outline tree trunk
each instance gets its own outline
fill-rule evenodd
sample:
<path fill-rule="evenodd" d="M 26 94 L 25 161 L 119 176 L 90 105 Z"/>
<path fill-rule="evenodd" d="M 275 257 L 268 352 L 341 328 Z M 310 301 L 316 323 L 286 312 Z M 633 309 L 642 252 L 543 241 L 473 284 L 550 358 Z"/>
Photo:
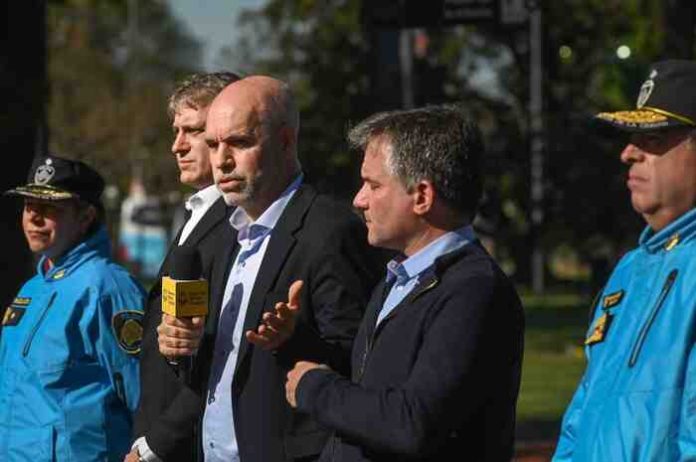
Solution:
<path fill-rule="evenodd" d="M 5 25 L 0 56 L 0 88 L 6 102 L 0 111 L 4 133 L 0 138 L 0 151 L 6 159 L 0 169 L 0 193 L 15 186 L 25 183 L 27 174 L 36 150 L 45 150 L 44 109 L 46 95 L 45 66 L 46 54 L 45 35 L 45 0 L 26 0 L 15 2 L 3 2 Z M 5 264 L 0 265 L 0 315 L 12 300 L 21 284 L 33 273 L 33 262 L 21 229 L 20 215 L 22 204 L 20 199 L 4 197 L 0 199 L 0 236 L 2 260 Z"/>

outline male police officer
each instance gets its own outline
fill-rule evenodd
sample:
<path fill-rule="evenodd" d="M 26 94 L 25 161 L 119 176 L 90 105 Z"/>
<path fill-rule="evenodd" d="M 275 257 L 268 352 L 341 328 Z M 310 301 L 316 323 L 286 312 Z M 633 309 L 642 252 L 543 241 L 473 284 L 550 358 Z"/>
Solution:
<path fill-rule="evenodd" d="M 178 232 L 159 271 L 157 281 L 149 291 L 144 322 L 141 366 L 141 399 L 134 421 L 134 447 L 125 462 L 142 459 L 147 462 L 191 462 L 198 453 L 195 434 L 200 415 L 201 401 L 199 394 L 177 377 L 175 371 L 159 353 L 156 328 L 161 323 L 161 277 L 170 273 L 174 264 L 171 257 L 175 247 L 183 245 L 197 248 L 200 253 L 204 278 L 209 280 L 213 262 L 234 236 L 227 220 L 228 210 L 220 192 L 215 185 L 205 135 L 207 114 L 213 99 L 227 85 L 240 79 L 238 75 L 228 72 L 193 74 L 180 83 L 170 97 L 168 108 L 174 134 L 171 150 L 176 159 L 182 184 L 196 189 L 196 193 L 186 200 L 186 209 L 190 211 L 190 216 Z"/>
<path fill-rule="evenodd" d="M 104 213 L 100 198 L 105 183 L 100 175 L 84 163 L 47 155 L 38 158 L 29 175 L 29 184 L 10 190 L 6 194 L 24 196 L 22 223 L 25 235 L 32 252 L 39 257 L 36 275 L 23 286 L 3 317 L 0 346 L 0 461 L 120 461 L 129 448 L 131 419 L 138 400 L 138 356 L 142 331 L 141 321 L 144 292 L 138 283 L 121 267 L 112 262 L 109 255 L 110 243 L 103 221 Z"/>
<path fill-rule="evenodd" d="M 641 88 L 636 110 L 598 114 L 597 119 L 616 128 L 630 133 L 630 141 L 621 154 L 621 161 L 629 166 L 627 182 L 633 207 L 648 223 L 640 237 L 639 247 L 628 253 L 618 264 L 598 299 L 593 320 L 585 341 L 588 366 L 563 420 L 562 433 L 554 457 L 554 461 L 658 461 L 694 460 L 696 453 L 696 254 L 696 62 L 676 60 L 655 63 Z"/>

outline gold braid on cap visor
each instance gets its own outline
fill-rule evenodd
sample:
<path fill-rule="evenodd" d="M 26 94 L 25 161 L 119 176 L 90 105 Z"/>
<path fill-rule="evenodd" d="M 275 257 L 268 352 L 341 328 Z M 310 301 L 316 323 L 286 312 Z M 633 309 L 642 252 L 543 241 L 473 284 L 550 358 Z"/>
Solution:
<path fill-rule="evenodd" d="M 645 107 L 644 109 L 630 111 L 604 112 L 597 114 L 597 117 L 604 120 L 625 124 L 653 124 L 667 122 L 669 117 L 692 126 L 696 125 L 693 121 L 686 117 L 675 114 L 656 108 L 649 108 Z"/>
<path fill-rule="evenodd" d="M 67 191 L 49 186 L 34 184 L 30 184 L 25 186 L 21 186 L 14 189 L 15 193 L 53 200 L 59 200 L 75 198 L 77 195 Z"/>
<path fill-rule="evenodd" d="M 687 117 L 676 114 L 657 108 L 645 106 L 643 107 L 646 109 L 654 112 L 677 120 L 692 126 L 696 125 L 694 121 Z"/>

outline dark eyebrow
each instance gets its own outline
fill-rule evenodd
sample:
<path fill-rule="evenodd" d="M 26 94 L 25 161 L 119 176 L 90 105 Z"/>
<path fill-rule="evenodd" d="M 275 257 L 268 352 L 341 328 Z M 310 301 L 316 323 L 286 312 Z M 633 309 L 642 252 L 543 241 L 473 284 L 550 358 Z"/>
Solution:
<path fill-rule="evenodd" d="M 204 130 L 205 128 L 205 123 L 193 124 L 185 124 L 185 123 L 178 126 L 172 125 L 172 130 L 182 129 L 191 130 Z"/>

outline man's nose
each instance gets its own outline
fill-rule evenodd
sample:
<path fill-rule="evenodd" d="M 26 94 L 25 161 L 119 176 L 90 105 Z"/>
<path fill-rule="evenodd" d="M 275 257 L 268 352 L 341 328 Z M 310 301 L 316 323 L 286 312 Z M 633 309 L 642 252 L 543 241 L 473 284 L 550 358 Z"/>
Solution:
<path fill-rule="evenodd" d="M 365 186 L 363 185 L 358 191 L 355 196 L 353 200 L 353 206 L 358 209 L 362 210 L 367 208 L 366 206 L 366 202 L 364 190 L 365 190 Z"/>
<path fill-rule="evenodd" d="M 211 148 L 209 153 L 211 164 L 215 169 L 220 169 L 224 167 L 234 166 L 234 161 L 233 156 L 229 153 L 227 149 L 223 144 L 220 144 L 214 148 Z"/>
<path fill-rule="evenodd" d="M 644 154 L 642 150 L 638 147 L 632 143 L 628 143 L 621 153 L 620 156 L 621 161 L 626 164 L 629 164 L 643 160 Z"/>
<path fill-rule="evenodd" d="M 171 148 L 172 153 L 176 155 L 177 153 L 188 151 L 189 147 L 185 134 L 182 132 L 178 132 L 176 135 Z"/>

